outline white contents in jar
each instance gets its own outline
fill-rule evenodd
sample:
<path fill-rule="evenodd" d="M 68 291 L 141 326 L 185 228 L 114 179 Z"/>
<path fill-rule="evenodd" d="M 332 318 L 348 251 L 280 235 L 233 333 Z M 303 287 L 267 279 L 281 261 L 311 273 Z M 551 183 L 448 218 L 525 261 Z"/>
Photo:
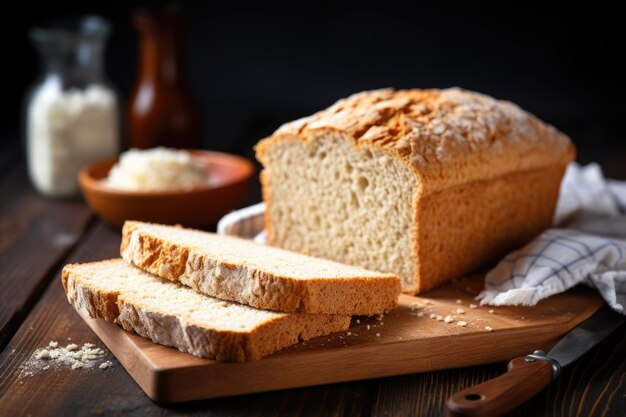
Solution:
<path fill-rule="evenodd" d="M 209 185 L 209 177 L 207 172 L 206 165 L 193 158 L 189 152 L 159 147 L 147 150 L 132 149 L 122 154 L 118 163 L 114 165 L 105 181 L 109 187 L 123 190 L 136 191 L 151 191 L 188 190 Z"/>
<path fill-rule="evenodd" d="M 31 179 L 39 191 L 50 196 L 67 196 L 76 194 L 78 190 L 77 175 L 80 169 L 85 165 L 103 158 L 111 157 L 119 152 L 117 101 L 114 93 L 107 88 L 99 85 L 91 85 L 84 89 L 71 89 L 63 92 L 57 82 L 47 82 L 35 92 L 28 107 L 27 128 L 28 165 Z"/>

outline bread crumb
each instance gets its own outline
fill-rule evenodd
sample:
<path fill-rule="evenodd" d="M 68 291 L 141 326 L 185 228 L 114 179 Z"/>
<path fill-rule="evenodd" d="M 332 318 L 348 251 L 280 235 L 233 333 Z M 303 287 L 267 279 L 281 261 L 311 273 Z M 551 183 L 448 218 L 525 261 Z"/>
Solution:
<path fill-rule="evenodd" d="M 347 332 L 346 334 L 347 336 L 351 336 L 352 333 L 351 332 Z"/>
<path fill-rule="evenodd" d="M 462 300 L 461 299 L 457 299 L 456 302 L 456 304 L 462 304 Z"/>
<path fill-rule="evenodd" d="M 474 309 L 478 308 L 478 305 L 474 304 L 470 304 L 470 306 L 468 306 L 472 309 Z"/>
<path fill-rule="evenodd" d="M 380 333 L 376 333 L 376 337 L 380 337 Z"/>
<path fill-rule="evenodd" d="M 436 315 L 436 320 L 441 321 L 443 320 L 443 317 L 440 315 Z"/>
<path fill-rule="evenodd" d="M 485 330 L 489 332 L 492 332 L 493 330 L 493 328 L 489 326 L 485 326 Z"/>
<path fill-rule="evenodd" d="M 355 322 L 356 320 L 356 324 L 360 324 L 360 319 L 356 319 Z"/>
<path fill-rule="evenodd" d="M 42 359 L 46 360 L 51 359 L 51 356 L 49 351 L 45 349 L 42 350 L 35 354 L 36 359 Z"/>
<path fill-rule="evenodd" d="M 432 305 L 434 303 L 430 300 L 425 300 L 424 303 L 428 305 Z"/>
<path fill-rule="evenodd" d="M 451 315 L 447 315 L 444 320 L 445 323 L 450 323 L 454 322 L 454 318 Z"/>
<path fill-rule="evenodd" d="M 456 314 L 465 314 L 465 310 L 461 308 L 457 308 L 455 311 Z"/>
<path fill-rule="evenodd" d="M 101 364 L 100 363 L 99 369 L 105 369 L 109 368 L 113 366 L 113 363 L 110 361 L 106 361 Z"/>
<path fill-rule="evenodd" d="M 370 331 L 371 327 L 368 323 L 366 327 L 368 331 L 369 329 Z"/>
<path fill-rule="evenodd" d="M 423 308 L 423 306 L 421 303 L 417 302 L 414 302 L 409 305 L 410 310 L 413 311 L 419 310 Z"/>
<path fill-rule="evenodd" d="M 489 314 L 493 314 L 494 312 L 493 308 L 492 310 L 491 308 L 488 312 Z"/>
<path fill-rule="evenodd" d="M 429 317 L 432 319 L 436 319 L 437 315 L 433 313 L 431 313 Z"/>
<path fill-rule="evenodd" d="M 381 321 L 382 321 L 382 320 L 384 317 L 384 315 L 382 314 L 380 314 L 376 316 L 376 320 Z"/>
<path fill-rule="evenodd" d="M 39 370 L 47 370 L 53 367 L 67 366 L 73 369 L 86 368 L 94 366 L 96 360 L 100 358 L 105 354 L 103 350 L 90 343 L 85 343 L 81 348 L 76 344 L 69 344 L 65 347 L 61 347 L 57 341 L 50 341 L 45 348 L 38 349 L 31 355 L 30 359 L 20 366 L 24 370 L 22 375 L 28 376 Z"/>
<path fill-rule="evenodd" d="M 420 312 L 422 311 L 416 313 L 417 318 L 418 317 L 422 317 L 424 316 L 424 312 Z"/>
<path fill-rule="evenodd" d="M 467 326 L 467 322 L 465 321 L 458 321 L 457 324 L 458 326 L 465 327 Z"/>

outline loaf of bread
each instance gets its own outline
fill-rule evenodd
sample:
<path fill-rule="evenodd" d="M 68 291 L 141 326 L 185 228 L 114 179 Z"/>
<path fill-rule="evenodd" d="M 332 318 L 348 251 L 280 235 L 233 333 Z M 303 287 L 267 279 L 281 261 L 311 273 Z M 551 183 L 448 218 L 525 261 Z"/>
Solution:
<path fill-rule="evenodd" d="M 443 90 L 382 90 L 360 93 L 339 101 L 326 110 L 282 126 L 271 136 L 260 141 L 256 148 L 257 157 L 264 167 L 261 178 L 266 209 L 266 230 L 269 243 L 279 247 L 401 276 L 404 292 L 414 293 L 428 290 L 446 281 L 486 266 L 507 252 L 525 243 L 551 224 L 562 175 L 566 166 L 575 156 L 574 147 L 566 136 L 513 104 L 457 88 Z"/>
<path fill-rule="evenodd" d="M 127 262 L 158 276 L 179 282 L 207 295 L 269 310 L 315 314 L 378 315 L 394 308 L 401 291 L 400 279 L 393 274 L 368 271 L 362 268 L 311 257 L 259 244 L 243 239 L 177 227 L 131 221 L 127 221 L 123 228 L 121 255 Z"/>
<path fill-rule="evenodd" d="M 67 265 L 63 268 L 62 281 L 69 302 L 81 313 L 92 318 L 103 318 L 162 345 L 170 346 L 193 355 L 225 361 L 246 361 L 258 359 L 299 341 L 348 329 L 351 317 L 344 315 L 325 315 L 289 314 L 266 311 L 202 295 L 187 287 L 152 275 L 128 264 L 120 259 L 92 263 Z"/>

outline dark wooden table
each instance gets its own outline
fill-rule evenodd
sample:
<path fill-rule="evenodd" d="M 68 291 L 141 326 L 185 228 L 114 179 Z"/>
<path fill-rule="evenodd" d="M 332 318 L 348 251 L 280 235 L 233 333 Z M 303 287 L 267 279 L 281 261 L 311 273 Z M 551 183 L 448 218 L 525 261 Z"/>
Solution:
<path fill-rule="evenodd" d="M 351 416 L 440 416 L 447 397 L 458 390 L 496 376 L 503 372 L 505 364 L 500 364 L 388 378 L 329 385 L 166 406 L 158 405 L 149 400 L 122 367 L 66 301 L 60 280 L 60 269 L 65 263 L 92 261 L 118 256 L 120 231 L 96 219 L 81 201 L 50 200 L 37 195 L 30 186 L 15 149 L 0 149 L 0 416 L 67 416 L 100 415 L 163 416 L 167 415 L 246 416 L 344 415 Z M 626 327 L 623 327 L 569 368 L 545 391 L 513 412 L 514 416 L 626 416 Z M 78 344 L 90 342 L 104 349 L 115 366 L 108 370 L 55 368 L 29 375 L 22 367 L 36 349 L 44 347 L 52 340 L 64 342 L 69 339 Z"/>

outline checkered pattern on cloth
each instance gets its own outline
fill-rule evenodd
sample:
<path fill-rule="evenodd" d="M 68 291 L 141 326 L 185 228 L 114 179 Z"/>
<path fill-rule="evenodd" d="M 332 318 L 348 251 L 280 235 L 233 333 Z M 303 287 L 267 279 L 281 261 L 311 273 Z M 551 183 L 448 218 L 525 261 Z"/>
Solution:
<path fill-rule="evenodd" d="M 597 289 L 611 307 L 622 314 L 626 314 L 626 192 L 626 182 L 604 180 L 600 167 L 594 164 L 583 167 L 572 163 L 568 168 L 561 187 L 561 192 L 555 216 L 555 224 L 559 227 L 547 230 L 526 246 L 510 254 L 485 276 L 485 289 L 478 297 L 482 304 L 501 305 L 535 305 L 538 301 L 582 283 Z M 260 203 L 228 214 L 218 223 L 218 233 L 233 235 L 265 243 L 264 220 L 264 204 Z"/>

